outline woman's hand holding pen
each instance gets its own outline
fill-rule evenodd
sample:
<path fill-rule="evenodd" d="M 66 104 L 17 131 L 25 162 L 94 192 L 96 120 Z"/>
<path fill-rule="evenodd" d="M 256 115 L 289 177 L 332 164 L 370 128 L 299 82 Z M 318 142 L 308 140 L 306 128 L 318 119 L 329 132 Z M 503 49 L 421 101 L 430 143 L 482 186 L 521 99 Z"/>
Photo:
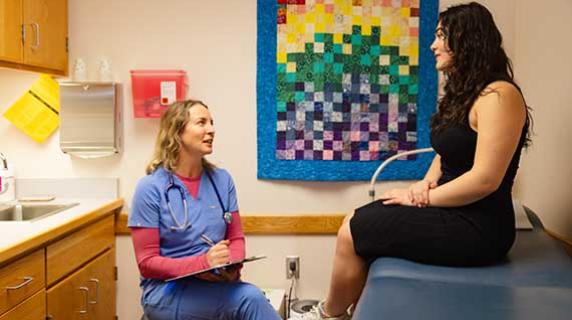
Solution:
<path fill-rule="evenodd" d="M 210 267 L 228 263 L 230 260 L 230 250 L 229 248 L 230 240 L 223 240 L 216 244 L 215 244 L 207 237 L 203 235 L 201 238 L 212 247 L 207 251 L 207 261 Z M 223 268 L 218 269 L 218 274 L 210 272 L 202 273 L 196 276 L 203 280 L 214 282 L 233 282 L 238 280 L 240 276 L 239 272 L 240 268 L 232 267 L 228 271 Z"/>
<path fill-rule="evenodd" d="M 201 239 L 211 247 L 207 252 L 207 262 L 211 268 L 212 267 L 230 262 L 230 248 L 229 250 L 230 240 L 223 240 L 215 244 L 206 234 L 201 235 Z M 227 269 L 225 268 L 220 268 L 216 270 L 218 272 L 207 272 L 197 275 L 197 277 L 203 280 L 214 282 L 232 282 L 240 280 L 240 266 L 232 266 Z"/>
<path fill-rule="evenodd" d="M 229 247 L 230 241 L 228 240 L 222 240 L 210 248 L 207 253 L 207 261 L 210 267 L 213 267 L 219 265 L 228 263 L 230 260 L 230 251 Z"/>

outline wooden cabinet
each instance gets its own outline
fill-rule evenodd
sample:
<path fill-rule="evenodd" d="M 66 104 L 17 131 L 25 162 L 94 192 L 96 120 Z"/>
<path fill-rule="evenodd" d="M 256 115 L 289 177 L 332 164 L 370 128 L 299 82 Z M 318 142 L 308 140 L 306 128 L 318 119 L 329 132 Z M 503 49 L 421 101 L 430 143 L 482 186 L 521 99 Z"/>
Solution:
<path fill-rule="evenodd" d="M 12 62 L 19 63 L 23 62 L 23 49 L 21 33 L 22 33 L 22 16 L 21 12 L 22 8 L 22 0 L 0 0 L 0 61 Z"/>
<path fill-rule="evenodd" d="M 115 316 L 115 285 L 114 216 L 109 216 L 87 227 L 83 228 L 48 246 L 46 250 L 47 309 L 48 318 L 54 320 L 83 319 L 112 320 Z"/>
<path fill-rule="evenodd" d="M 0 314 L 1 314 L 19 304 L 39 291 L 45 288 L 45 266 L 44 250 L 40 249 L 5 266 L 0 269 Z"/>
<path fill-rule="evenodd" d="M 46 320 L 46 302 L 45 300 L 46 294 L 45 290 L 41 290 L 41 291 L 32 296 L 16 307 L 10 311 L 0 317 L 0 320 Z"/>
<path fill-rule="evenodd" d="M 0 320 L 38 320 L 42 319 L 65 320 L 84 320 L 88 319 L 99 320 L 114 320 L 116 315 L 116 284 L 114 216 L 110 212 L 105 217 L 77 228 L 71 228 L 66 232 L 47 241 L 44 245 L 5 264 L 0 269 Z"/>
<path fill-rule="evenodd" d="M 115 257 L 115 252 L 112 248 L 104 253 L 84 267 L 58 283 L 48 290 L 47 295 L 47 313 L 49 319 L 67 319 L 72 320 L 77 319 L 112 320 L 115 316 L 115 279 L 114 275 Z"/>
<path fill-rule="evenodd" d="M 49 287 L 54 283 L 75 270 L 105 250 L 113 247 L 115 239 L 114 228 L 114 217 L 110 216 L 87 227 L 77 231 L 58 241 L 50 245 L 46 248 L 47 274 L 46 279 Z"/>
<path fill-rule="evenodd" d="M 67 39 L 68 35 L 67 0 L 0 0 L 0 66 L 44 72 L 61 75 L 66 75 L 68 66 Z"/>
<path fill-rule="evenodd" d="M 66 46 L 67 38 L 67 0 L 23 0 L 23 5 L 24 41 L 24 64 L 38 67 L 67 72 L 67 50 Z"/>

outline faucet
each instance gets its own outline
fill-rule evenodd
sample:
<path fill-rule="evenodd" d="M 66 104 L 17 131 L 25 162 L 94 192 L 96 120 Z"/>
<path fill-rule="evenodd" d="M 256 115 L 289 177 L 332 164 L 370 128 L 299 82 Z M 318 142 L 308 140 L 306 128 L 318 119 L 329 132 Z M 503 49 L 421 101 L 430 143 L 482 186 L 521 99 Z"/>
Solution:
<path fill-rule="evenodd" d="M 13 195 L 13 183 L 9 180 L 13 181 L 13 177 L 10 175 L 10 171 L 8 171 L 8 165 L 6 156 L 0 152 L 0 161 L 1 159 L 4 167 L 0 167 L 0 202 L 4 202 L 13 200 L 14 196 Z M 11 188 L 12 192 L 8 193 Z M 12 189 L 11 187 L 12 184 Z"/>

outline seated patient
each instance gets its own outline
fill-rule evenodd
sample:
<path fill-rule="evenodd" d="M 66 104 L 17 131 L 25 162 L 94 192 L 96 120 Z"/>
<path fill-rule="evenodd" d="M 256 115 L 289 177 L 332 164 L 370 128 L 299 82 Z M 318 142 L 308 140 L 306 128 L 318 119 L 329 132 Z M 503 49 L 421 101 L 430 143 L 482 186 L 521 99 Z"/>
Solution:
<path fill-rule="evenodd" d="M 141 300 L 146 316 L 151 320 L 213 319 L 238 320 L 272 320 L 280 318 L 259 289 L 253 285 L 240 281 L 240 268 L 212 273 L 202 273 L 197 276 L 166 282 L 164 280 L 180 276 L 232 261 L 242 260 L 245 256 L 244 237 L 239 216 L 235 188 L 231 177 L 227 171 L 215 167 L 203 157 L 213 151 L 214 130 L 212 117 L 205 104 L 200 101 L 189 100 L 174 103 L 162 115 L 153 158 L 146 170 L 148 175 L 142 178 L 137 185 L 128 224 L 131 229 L 137 262 L 142 277 L 140 283 L 143 293 Z"/>
<path fill-rule="evenodd" d="M 368 264 L 378 257 L 398 257 L 422 263 L 450 266 L 475 266 L 493 263 L 504 258 L 515 240 L 514 215 L 511 198 L 511 190 L 518 166 L 522 147 L 528 144 L 530 116 L 519 87 L 515 84 L 510 61 L 502 47 L 502 38 L 490 12 L 481 5 L 473 2 L 468 4 L 453 6 L 441 13 L 431 48 L 435 56 L 437 70 L 443 71 L 445 79 L 444 94 L 439 101 L 438 111 L 431 119 L 431 144 L 437 153 L 423 180 L 414 183 L 407 189 L 388 190 L 376 201 L 359 208 L 345 219 L 338 233 L 332 277 L 327 298 L 309 313 L 305 315 L 305 319 L 345 319 L 349 317 L 346 310 L 359 299 L 367 276 Z"/>

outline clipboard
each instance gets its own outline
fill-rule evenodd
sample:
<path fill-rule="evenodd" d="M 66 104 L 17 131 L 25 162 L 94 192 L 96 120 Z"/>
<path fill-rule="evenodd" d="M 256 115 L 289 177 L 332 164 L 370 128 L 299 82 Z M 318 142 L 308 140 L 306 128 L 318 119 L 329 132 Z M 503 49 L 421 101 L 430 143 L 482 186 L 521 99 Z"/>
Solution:
<path fill-rule="evenodd" d="M 205 269 L 204 269 L 183 275 L 168 279 L 165 280 L 165 282 L 168 282 L 184 278 L 189 277 L 206 272 L 215 270 L 221 268 L 225 268 L 253 261 L 261 260 L 266 258 L 266 256 L 262 255 L 259 255 L 255 256 L 250 256 L 238 261 L 234 261 L 224 264 L 218 265 Z"/>

